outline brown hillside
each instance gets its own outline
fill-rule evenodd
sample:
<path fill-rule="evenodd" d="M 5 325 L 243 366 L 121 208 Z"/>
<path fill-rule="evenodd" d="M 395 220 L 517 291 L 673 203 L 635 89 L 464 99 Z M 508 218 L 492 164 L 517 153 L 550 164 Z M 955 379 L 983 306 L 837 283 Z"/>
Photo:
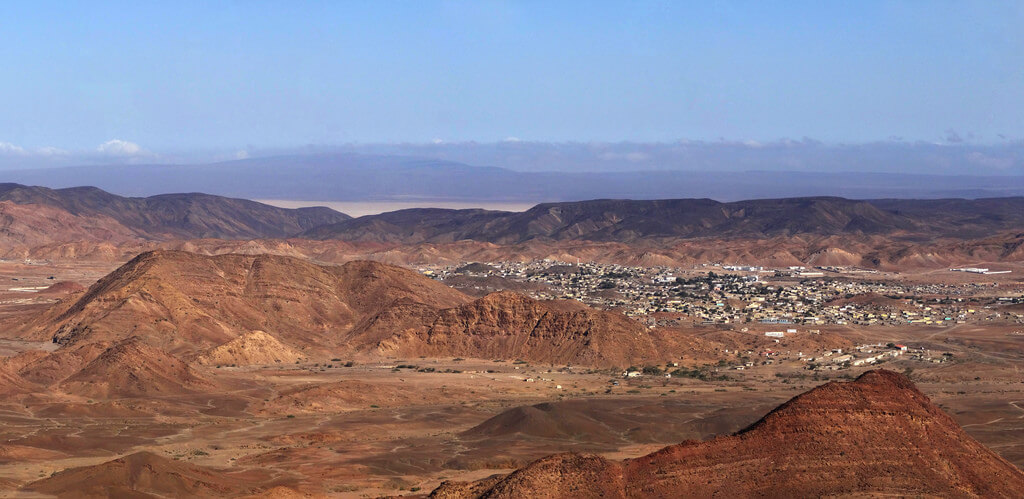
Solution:
<path fill-rule="evenodd" d="M 0 365 L 0 396 L 9 396 L 17 394 L 34 392 L 36 388 L 29 382 L 16 373 L 11 371 L 6 365 Z"/>
<path fill-rule="evenodd" d="M 52 242 L 59 235 L 60 240 L 77 241 L 107 241 L 119 243 L 131 240 L 137 236 L 132 230 L 113 219 L 102 215 L 89 216 L 75 215 L 57 207 L 34 204 L 18 204 L 8 201 L 0 201 L 0 232 L 3 236 L 4 248 L 15 247 L 29 248 Z"/>
<path fill-rule="evenodd" d="M 145 337 L 147 342 L 171 352 L 189 353 L 208 349 L 225 343 L 253 330 L 278 331 L 284 341 L 294 345 L 334 346 L 340 342 L 342 335 L 365 317 L 374 314 L 400 300 L 408 300 L 436 308 L 455 306 L 468 300 L 465 295 L 409 270 L 374 262 L 358 261 L 339 266 L 319 266 L 297 258 L 266 255 L 236 255 L 204 256 L 180 251 L 155 251 L 142 254 L 99 281 L 75 301 L 59 303 L 23 327 L 23 336 L 43 340 L 51 338 L 62 344 L 120 340 L 135 335 Z"/>
<path fill-rule="evenodd" d="M 196 360 L 199 364 L 212 365 L 263 365 L 279 363 L 292 363 L 306 356 L 283 344 L 271 335 L 263 331 L 253 331 L 212 349 L 200 355 Z"/>
<path fill-rule="evenodd" d="M 215 386 L 178 359 L 163 351 L 145 344 L 139 337 L 133 337 L 113 345 L 79 371 L 63 381 L 60 386 L 67 393 L 96 398 L 162 396 L 186 394 L 214 390 Z"/>
<path fill-rule="evenodd" d="M 446 483 L 433 492 L 432 497 L 709 497 L 720 493 L 735 497 L 908 496 L 979 497 L 1017 497 L 1024 488 L 1024 473 L 973 439 L 904 377 L 890 371 L 879 370 L 866 373 L 853 382 L 831 382 L 791 399 L 745 430 L 733 435 L 702 442 L 688 441 L 639 458 L 618 462 L 590 455 L 565 454 L 546 457 L 491 484 Z"/>
<path fill-rule="evenodd" d="M 54 495 L 58 497 L 215 497 L 255 491 L 251 484 L 242 477 L 219 472 L 206 468 L 165 458 L 149 452 L 139 452 L 97 465 L 67 469 L 47 478 L 33 482 L 23 487 L 24 490 Z"/>
<path fill-rule="evenodd" d="M 7 362 L 15 362 L 19 363 L 18 372 L 26 380 L 45 385 L 50 385 L 66 378 L 79 370 L 104 352 L 109 345 L 105 343 L 87 343 L 46 353 L 39 351 L 31 351 L 12 358 Z"/>

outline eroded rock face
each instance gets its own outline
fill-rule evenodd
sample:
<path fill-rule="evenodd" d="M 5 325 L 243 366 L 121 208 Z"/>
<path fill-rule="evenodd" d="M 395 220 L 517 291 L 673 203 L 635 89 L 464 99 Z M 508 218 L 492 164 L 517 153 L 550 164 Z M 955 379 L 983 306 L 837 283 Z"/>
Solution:
<path fill-rule="evenodd" d="M 539 362 L 601 366 L 626 366 L 637 359 L 658 359 L 658 348 L 643 326 L 619 313 L 595 310 L 573 301 L 538 301 L 513 292 L 500 292 L 491 294 L 466 304 L 442 310 L 424 327 L 392 340 L 383 346 L 405 354 L 468 356 L 482 358 L 524 359 Z"/>
<path fill-rule="evenodd" d="M 956 497 L 1017 497 L 1024 489 L 1024 473 L 973 439 L 903 376 L 890 371 L 879 370 L 867 372 L 855 381 L 844 383 L 831 382 L 791 399 L 748 428 L 736 434 L 703 442 L 687 441 L 639 458 L 617 462 L 590 455 L 564 454 L 544 458 L 499 480 L 470 484 L 446 483 L 433 492 L 433 497 L 703 497 L 723 494 L 733 497 L 767 496 L 778 497 L 807 497 L 845 495 L 914 495 Z"/>

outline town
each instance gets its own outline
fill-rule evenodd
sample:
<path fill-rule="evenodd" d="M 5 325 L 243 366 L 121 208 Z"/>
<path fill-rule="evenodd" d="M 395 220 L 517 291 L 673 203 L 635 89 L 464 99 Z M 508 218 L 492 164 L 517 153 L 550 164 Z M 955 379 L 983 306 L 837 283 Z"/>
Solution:
<path fill-rule="evenodd" d="M 507 282 L 529 285 L 519 290 L 537 299 L 573 299 L 594 307 L 619 310 L 631 317 L 643 318 L 653 325 L 777 324 L 786 325 L 863 325 L 896 326 L 911 324 L 942 326 L 972 322 L 993 322 L 1024 323 L 1024 314 L 996 310 L 998 306 L 1024 302 L 1021 288 L 1000 288 L 996 283 L 946 284 L 916 284 L 883 278 L 878 272 L 834 267 L 767 269 L 756 266 L 740 266 L 711 263 L 688 269 L 657 267 L 639 267 L 594 263 L 570 263 L 547 260 L 535 260 L 528 262 L 496 262 L 421 269 L 426 274 L 460 288 L 474 287 L 487 292 L 499 290 L 489 278 L 497 277 Z"/>
<path fill-rule="evenodd" d="M 1024 313 L 1001 310 L 1001 306 L 1024 303 L 1021 288 L 990 283 L 912 283 L 878 271 L 835 266 L 770 268 L 758 266 L 706 263 L 689 268 L 641 267 L 596 263 L 549 261 L 471 263 L 420 269 L 426 275 L 473 294 L 483 294 L 511 287 L 536 299 L 573 299 L 594 307 L 619 311 L 652 328 L 707 328 L 736 331 L 764 338 L 760 347 L 719 350 L 717 363 L 687 366 L 674 362 L 661 365 L 634 366 L 621 374 L 628 379 L 650 376 L 707 378 L 761 366 L 770 366 L 777 374 L 794 369 L 830 371 L 875 365 L 894 360 L 930 363 L 950 362 L 953 354 L 919 345 L 906 345 L 890 341 L 856 344 L 848 349 L 826 347 L 803 351 L 765 346 L 802 335 L 821 335 L 820 328 L 950 327 L 964 324 L 1007 325 L 1024 324 Z"/>

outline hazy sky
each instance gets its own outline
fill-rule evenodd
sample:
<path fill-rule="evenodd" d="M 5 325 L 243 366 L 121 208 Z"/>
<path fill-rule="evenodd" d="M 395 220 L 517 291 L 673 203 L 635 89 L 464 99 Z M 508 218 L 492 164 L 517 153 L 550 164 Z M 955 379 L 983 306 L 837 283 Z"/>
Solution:
<path fill-rule="evenodd" d="M 366 1 L 282 2 L 4 2 L 0 14 L 0 152 L 60 153 L 45 147 L 112 155 L 361 142 L 500 141 L 510 137 L 540 141 L 583 141 L 768 140 L 809 137 L 835 144 L 885 140 L 997 142 L 1024 138 L 1024 2 L 863 1 L 637 2 L 492 2 Z"/>

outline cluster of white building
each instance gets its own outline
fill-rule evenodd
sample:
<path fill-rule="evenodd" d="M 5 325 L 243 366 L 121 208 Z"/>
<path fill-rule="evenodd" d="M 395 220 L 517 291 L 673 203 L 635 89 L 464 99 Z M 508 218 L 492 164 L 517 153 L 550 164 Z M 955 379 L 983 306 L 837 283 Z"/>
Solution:
<path fill-rule="evenodd" d="M 1012 273 L 1008 270 L 1002 271 L 993 271 L 988 268 L 968 267 L 962 268 L 950 268 L 949 271 L 972 273 L 989 275 L 996 274 L 1001 274 Z"/>

